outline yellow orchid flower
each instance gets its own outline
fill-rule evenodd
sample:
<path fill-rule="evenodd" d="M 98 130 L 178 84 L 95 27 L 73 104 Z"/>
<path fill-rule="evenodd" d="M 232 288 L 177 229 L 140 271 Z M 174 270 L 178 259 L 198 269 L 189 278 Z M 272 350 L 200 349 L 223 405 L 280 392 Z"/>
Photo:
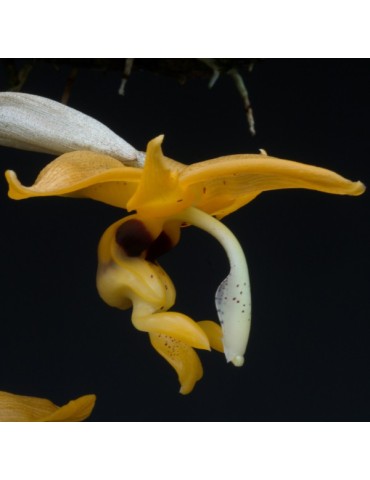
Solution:
<path fill-rule="evenodd" d="M 226 360 L 237 366 L 242 366 L 250 332 L 251 304 L 248 270 L 243 250 L 235 237 L 220 220 L 248 203 L 264 191 L 288 188 L 304 188 L 335 194 L 360 195 L 366 189 L 361 182 L 352 182 L 329 170 L 269 156 L 265 153 L 230 155 L 189 165 L 182 164 L 163 155 L 162 149 L 163 135 L 148 142 L 146 155 L 125 143 L 123 153 L 112 131 L 99 137 L 101 129 L 98 122 L 88 119 L 86 132 L 83 128 L 82 113 L 43 98 L 38 109 L 38 96 L 0 93 L 0 139 L 7 138 L 6 145 L 21 148 L 55 152 L 68 151 L 42 169 L 33 186 L 27 187 L 22 185 L 13 171 L 6 171 L 10 198 L 19 199 L 51 195 L 91 198 L 135 213 L 111 225 L 102 236 L 98 250 L 97 288 L 100 295 L 107 304 L 122 309 L 132 308 L 132 322 L 137 329 L 148 332 L 152 346 L 176 369 L 183 394 L 189 393 L 202 375 L 202 366 L 194 348 L 224 351 Z M 158 257 L 175 246 L 179 242 L 181 228 L 186 225 L 193 225 L 213 235 L 224 247 L 230 263 L 230 273 L 216 291 L 216 305 L 220 326 L 209 320 L 196 322 L 182 313 L 169 311 L 175 301 L 175 289 L 170 279 L 157 262 Z M 54 136 L 52 124 L 58 124 L 64 117 L 69 119 L 68 131 L 73 131 L 74 139 L 63 139 L 63 129 L 59 127 Z M 1 95 L 7 96 L 3 100 L 8 109 L 6 115 L 8 130 L 1 126 Z M 31 133 L 30 117 L 34 118 L 34 129 Z M 96 148 L 93 140 L 96 129 L 98 139 Z M 24 135 L 24 124 L 28 125 L 28 134 Z M 49 109 L 51 113 L 48 118 L 44 112 Z"/>
<path fill-rule="evenodd" d="M 26 421 L 49 422 L 72 421 L 81 421 L 85 419 L 90 415 L 95 403 L 96 398 L 95 395 L 86 395 L 78 398 L 61 407 L 57 406 L 47 399 L 20 395 L 16 395 L 11 393 L 0 391 L 0 422 L 22 422 Z"/>

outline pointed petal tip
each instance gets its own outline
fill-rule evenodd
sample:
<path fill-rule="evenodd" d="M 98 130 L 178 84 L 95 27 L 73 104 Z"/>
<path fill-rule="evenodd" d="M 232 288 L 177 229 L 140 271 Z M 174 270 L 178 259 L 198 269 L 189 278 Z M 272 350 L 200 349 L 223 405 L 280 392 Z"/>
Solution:
<path fill-rule="evenodd" d="M 354 190 L 353 195 L 358 196 L 362 194 L 366 191 L 366 186 L 360 181 L 356 181 L 358 182 L 354 182 Z"/>
<path fill-rule="evenodd" d="M 209 342 L 211 348 L 209 350 L 213 349 L 219 352 L 224 353 L 224 349 L 222 339 L 222 335 L 223 337 L 221 326 L 215 322 L 207 320 L 203 320 L 198 322 L 198 324 L 206 334 L 208 338 Z"/>
<path fill-rule="evenodd" d="M 194 343 L 193 347 L 199 349 L 204 350 L 211 351 L 211 345 L 206 333 L 201 329 L 199 328 L 198 334 L 196 338 L 196 341 L 192 342 Z"/>
<path fill-rule="evenodd" d="M 187 395 L 191 393 L 193 390 L 195 385 L 190 385 L 192 386 L 186 385 L 181 385 L 180 390 L 179 388 L 179 393 L 183 395 Z"/>
<path fill-rule="evenodd" d="M 27 194 L 22 190 L 26 187 L 23 187 L 19 181 L 16 173 L 12 170 L 7 170 L 5 173 L 5 177 L 7 181 L 9 186 L 8 195 L 11 199 L 16 200 L 23 199 L 27 197 Z"/>
<path fill-rule="evenodd" d="M 17 177 L 15 171 L 11 170 L 6 170 L 5 172 L 5 176 L 7 180 L 10 179 L 18 178 Z"/>
<path fill-rule="evenodd" d="M 203 376 L 203 370 L 202 365 L 198 356 L 194 349 L 185 343 L 169 336 L 153 333 L 149 333 L 150 340 L 153 347 L 174 369 L 177 373 L 180 386 L 179 392 L 183 395 L 189 394 L 193 390 L 195 385 Z"/>
<path fill-rule="evenodd" d="M 152 149 L 156 149 L 161 148 L 164 138 L 164 134 L 160 134 L 149 141 L 147 145 L 147 150 Z"/>
<path fill-rule="evenodd" d="M 79 422 L 85 420 L 90 416 L 95 405 L 96 399 L 96 394 L 87 394 L 75 399 L 60 407 L 58 407 L 56 411 L 49 415 L 41 419 L 41 421 L 46 422 L 58 422 L 62 421 L 75 422 Z"/>
<path fill-rule="evenodd" d="M 335 192 L 333 193 L 338 193 L 342 195 L 357 196 L 359 196 L 363 194 L 366 190 L 366 186 L 360 181 L 354 181 L 346 180 L 346 185 L 345 183 L 341 190 Z"/>

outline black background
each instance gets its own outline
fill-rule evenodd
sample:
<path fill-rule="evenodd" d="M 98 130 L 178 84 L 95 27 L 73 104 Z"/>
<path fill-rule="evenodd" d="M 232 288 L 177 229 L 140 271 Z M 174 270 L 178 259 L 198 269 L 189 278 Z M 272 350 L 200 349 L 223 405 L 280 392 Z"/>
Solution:
<path fill-rule="evenodd" d="M 1 179 L 1 304 L 0 369 L 2 390 L 50 398 L 58 405 L 85 393 L 96 393 L 98 398 L 91 421 L 161 420 L 248 421 L 370 420 L 370 371 L 369 193 L 359 197 L 345 197 L 300 190 L 268 192 L 225 220 L 245 249 L 250 269 L 253 304 L 253 324 L 244 367 L 239 369 L 227 364 L 220 353 L 200 352 L 205 374 L 190 395 L 180 396 L 175 372 L 152 348 L 146 335 L 135 330 L 130 321 L 130 313 L 110 308 L 101 301 L 95 289 L 96 247 L 104 229 L 123 215 L 118 209 L 86 200 L 47 198 L 16 202 L 7 198 L 6 180 Z M 271 155 L 326 167 L 352 179 L 369 183 L 369 62 L 364 60 L 262 60 L 246 79 L 255 114 L 257 134 L 253 139 L 248 132 L 241 101 L 229 77 L 222 77 L 210 91 L 204 79 L 189 80 L 184 86 L 170 78 L 145 71 L 134 73 L 128 82 L 124 98 L 117 95 L 120 73 L 80 70 L 68 104 L 100 120 L 137 148 L 144 151 L 147 141 L 159 134 L 165 133 L 164 153 L 186 164 L 232 153 L 252 153 L 263 147 Z M 185 229 L 179 246 L 160 261 L 177 285 L 176 309 L 198 320 L 215 318 L 214 293 L 229 268 L 223 251 L 213 238 L 195 229 Z M 22 91 L 60 100 L 70 68 L 40 64 L 31 74 Z M 46 155 L 0 148 L 2 170 L 14 169 L 25 184 L 31 184 L 41 168 L 53 157 Z M 4 71 L 0 68 L 0 90 L 6 89 Z"/>

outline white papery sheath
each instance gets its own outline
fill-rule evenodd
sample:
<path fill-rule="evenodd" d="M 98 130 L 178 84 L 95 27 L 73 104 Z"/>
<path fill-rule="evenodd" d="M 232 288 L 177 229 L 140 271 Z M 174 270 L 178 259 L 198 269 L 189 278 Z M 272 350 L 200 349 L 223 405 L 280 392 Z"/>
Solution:
<path fill-rule="evenodd" d="M 48 153 L 57 155 L 78 150 L 87 150 L 109 155 L 129 166 L 142 167 L 144 163 L 145 153 L 137 150 L 107 127 L 95 119 L 72 108 L 50 99 L 30 94 L 14 92 L 0 92 L 0 145 L 26 150 Z"/>

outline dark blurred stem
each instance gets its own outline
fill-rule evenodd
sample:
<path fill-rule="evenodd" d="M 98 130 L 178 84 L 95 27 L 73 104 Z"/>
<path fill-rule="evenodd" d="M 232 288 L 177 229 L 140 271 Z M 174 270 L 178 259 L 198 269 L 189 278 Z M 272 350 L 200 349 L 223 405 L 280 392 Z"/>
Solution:
<path fill-rule="evenodd" d="M 73 67 L 67 79 L 67 80 L 63 93 L 61 100 L 61 103 L 66 104 L 68 103 L 71 93 L 74 84 L 79 71 L 77 67 Z"/>
<path fill-rule="evenodd" d="M 255 127 L 253 112 L 249 98 L 249 95 L 242 77 L 236 69 L 232 69 L 228 72 L 233 80 L 240 95 L 241 95 L 246 113 L 250 134 L 255 135 L 256 134 Z"/>
<path fill-rule="evenodd" d="M 126 84 L 128 79 L 131 74 L 133 66 L 134 60 L 135 59 L 126 59 L 123 73 L 120 86 L 118 91 L 119 95 L 124 95 L 125 89 Z"/>

